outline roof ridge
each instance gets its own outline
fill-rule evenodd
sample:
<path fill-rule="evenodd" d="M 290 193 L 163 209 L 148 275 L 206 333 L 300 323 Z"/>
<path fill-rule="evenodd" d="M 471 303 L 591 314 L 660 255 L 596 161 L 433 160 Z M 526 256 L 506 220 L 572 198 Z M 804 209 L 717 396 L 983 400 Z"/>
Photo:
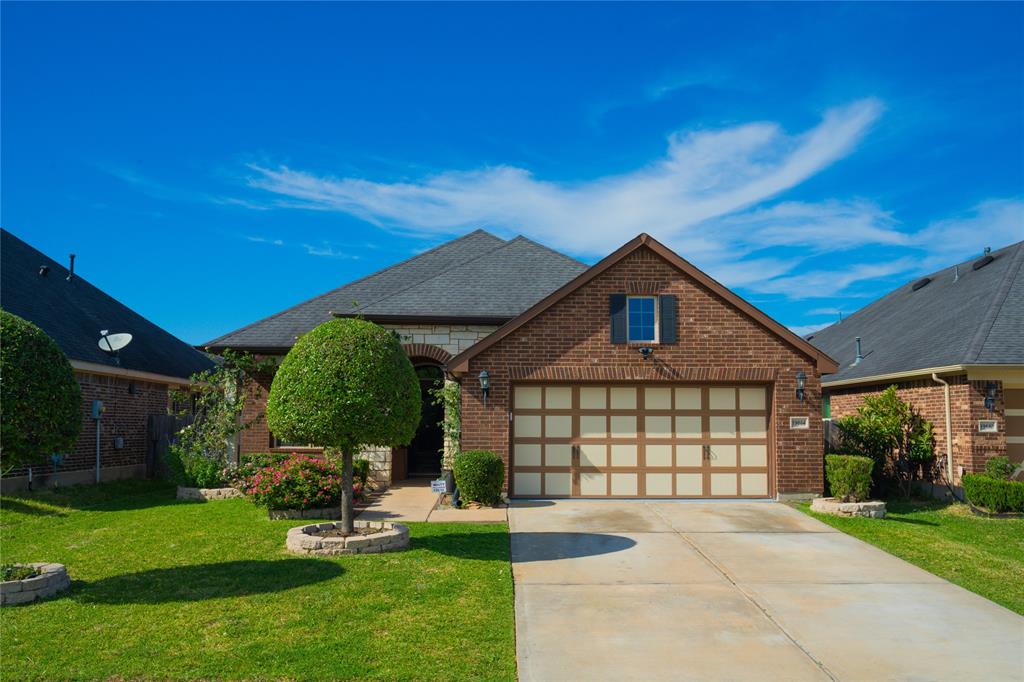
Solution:
<path fill-rule="evenodd" d="M 590 268 L 590 265 L 586 263 L 541 243 L 520 234 L 511 240 L 510 241 L 522 240 L 530 243 L 551 253 L 559 256 L 575 264 L 580 264 Z"/>
<path fill-rule="evenodd" d="M 983 320 L 967 348 L 965 362 L 974 362 L 980 355 L 1005 302 L 1010 290 L 1024 263 L 1024 242 L 1020 242 L 1013 246 L 1016 246 L 1016 252 L 1012 257 L 1012 261 L 1002 279 Z"/>
<path fill-rule="evenodd" d="M 219 341 L 281 316 L 299 307 L 336 293 L 347 287 L 360 283 L 406 264 L 418 258 L 422 257 L 475 235 L 482 234 L 502 241 L 503 245 L 509 243 L 480 227 L 471 232 L 438 245 L 408 258 L 324 292 L 304 300 L 266 317 L 256 320 L 251 323 L 223 334 L 201 345 L 205 347 L 215 346 Z"/>
<path fill-rule="evenodd" d="M 361 310 L 404 293 L 409 290 L 416 287 L 421 286 L 446 274 L 457 267 L 462 267 L 491 255 L 509 246 L 516 240 L 512 239 L 505 242 L 501 245 L 469 260 L 463 261 L 432 276 L 409 285 L 403 288 L 398 290 L 360 306 L 351 312 L 357 314 Z"/>

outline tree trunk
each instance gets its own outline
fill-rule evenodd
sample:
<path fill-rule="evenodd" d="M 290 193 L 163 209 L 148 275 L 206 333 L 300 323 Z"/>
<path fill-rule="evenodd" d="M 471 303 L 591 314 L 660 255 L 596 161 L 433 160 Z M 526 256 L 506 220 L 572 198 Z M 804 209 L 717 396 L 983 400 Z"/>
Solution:
<path fill-rule="evenodd" d="M 342 453 L 343 463 L 343 483 L 341 497 L 341 528 L 344 533 L 352 533 L 354 529 L 353 488 L 353 453 L 347 450 Z"/>

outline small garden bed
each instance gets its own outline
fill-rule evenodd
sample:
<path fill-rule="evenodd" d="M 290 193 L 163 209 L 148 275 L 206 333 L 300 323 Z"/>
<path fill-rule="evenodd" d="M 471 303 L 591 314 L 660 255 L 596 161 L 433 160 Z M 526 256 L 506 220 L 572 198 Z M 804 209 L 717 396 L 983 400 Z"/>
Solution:
<path fill-rule="evenodd" d="M 329 523 L 315 524 L 293 528 L 287 534 L 286 547 L 291 552 L 301 554 L 328 556 L 354 554 L 367 554 L 405 550 L 409 545 L 409 528 L 400 523 L 355 520 L 353 533 L 346 533 L 339 524 Z"/>
<path fill-rule="evenodd" d="M 12 564 L 2 566 L 3 581 L 0 585 L 0 606 L 10 606 L 27 604 L 56 595 L 70 587 L 70 580 L 65 567 L 58 563 L 40 563 Z"/>

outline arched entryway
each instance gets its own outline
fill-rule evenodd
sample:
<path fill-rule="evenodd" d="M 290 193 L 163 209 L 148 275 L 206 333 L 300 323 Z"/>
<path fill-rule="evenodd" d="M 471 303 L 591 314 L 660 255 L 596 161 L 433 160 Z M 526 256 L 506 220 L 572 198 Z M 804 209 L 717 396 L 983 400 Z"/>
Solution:
<path fill-rule="evenodd" d="M 444 442 L 443 431 L 440 424 L 444 416 L 443 407 L 435 403 L 432 391 L 444 385 L 444 372 L 442 367 L 436 364 L 416 363 L 415 368 L 419 380 L 422 400 L 421 420 L 415 436 L 407 449 L 407 471 L 409 476 L 435 476 L 441 473 Z"/>

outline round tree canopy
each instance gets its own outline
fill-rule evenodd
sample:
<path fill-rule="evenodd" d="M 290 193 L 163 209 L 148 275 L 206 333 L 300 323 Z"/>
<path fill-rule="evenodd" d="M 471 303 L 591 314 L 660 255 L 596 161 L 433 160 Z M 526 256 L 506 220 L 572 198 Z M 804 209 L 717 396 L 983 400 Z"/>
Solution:
<path fill-rule="evenodd" d="M 278 438 L 352 452 L 360 446 L 396 446 L 410 443 L 420 420 L 421 399 L 419 383 L 413 368 L 394 333 L 368 321 L 356 319 L 335 319 L 324 323 L 299 338 L 282 362 L 274 377 L 265 411 L 269 428 Z"/>
<path fill-rule="evenodd" d="M 0 466 L 4 471 L 35 463 L 53 453 L 67 454 L 73 447 L 81 430 L 81 391 L 67 357 L 52 339 L 36 325 L 6 311 L 0 311 L 0 429 Z"/>

